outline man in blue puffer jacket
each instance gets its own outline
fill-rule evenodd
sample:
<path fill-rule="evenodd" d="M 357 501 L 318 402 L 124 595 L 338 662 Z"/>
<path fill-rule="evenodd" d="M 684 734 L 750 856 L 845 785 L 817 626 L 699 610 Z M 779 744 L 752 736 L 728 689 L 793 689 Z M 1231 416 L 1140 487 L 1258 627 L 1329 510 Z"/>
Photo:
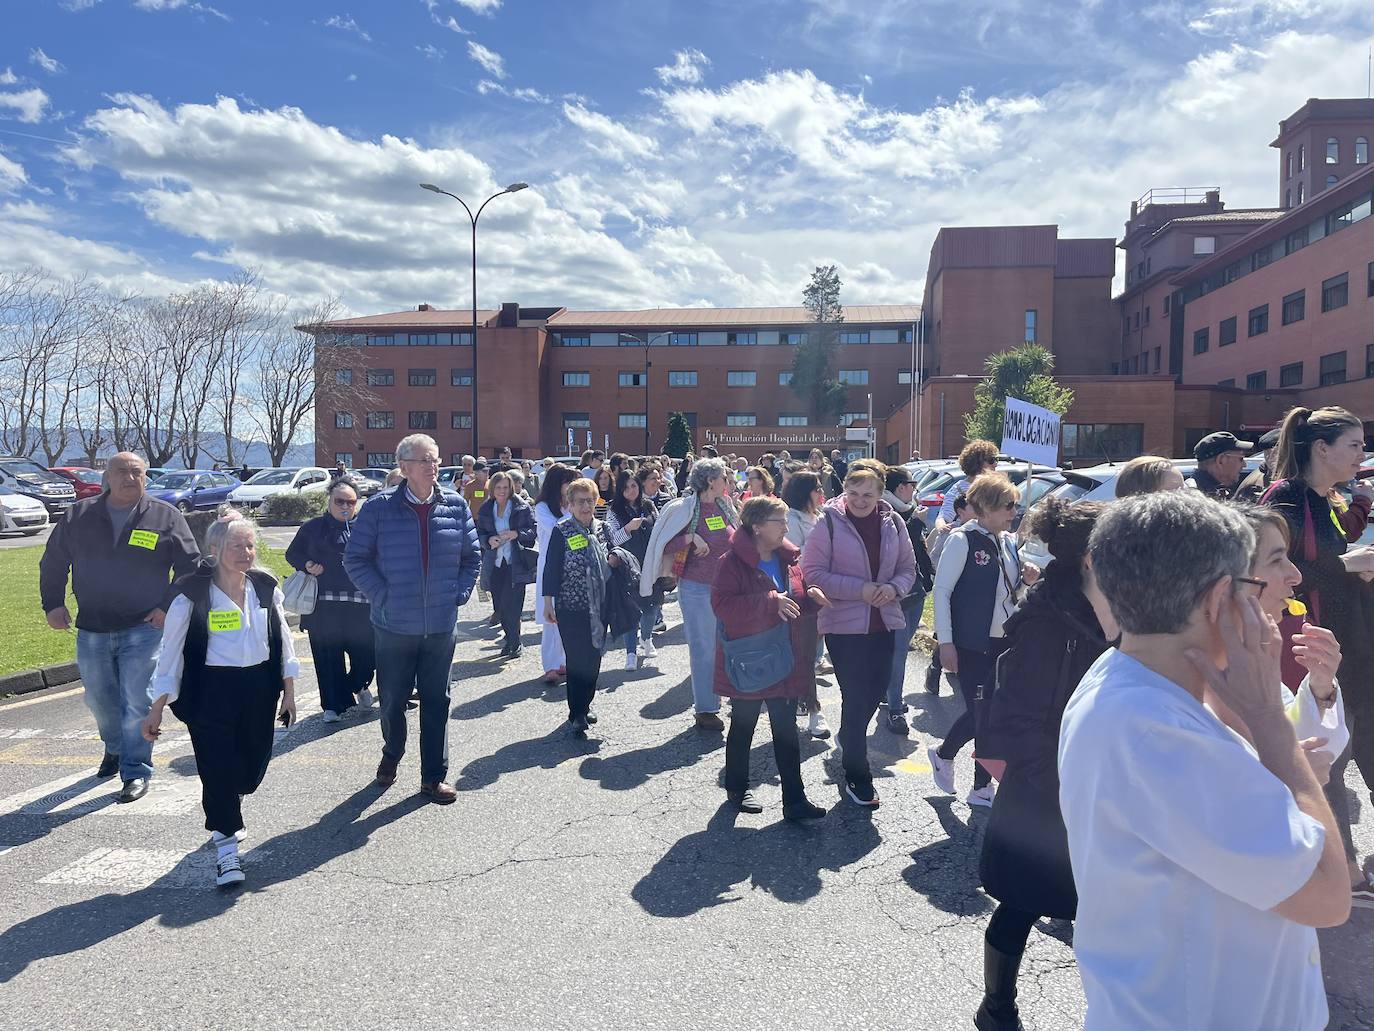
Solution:
<path fill-rule="evenodd" d="M 420 699 L 421 792 L 444 805 L 456 800 L 456 790 L 445 782 L 448 767 L 449 681 L 458 608 L 468 600 L 480 573 L 480 550 L 470 510 L 461 496 L 437 487 L 439 452 L 436 442 L 425 434 L 411 434 L 397 445 L 397 457 L 406 479 L 393 488 L 378 493 L 360 508 L 342 561 L 355 586 L 370 600 L 375 640 L 383 755 L 375 777 L 384 787 L 394 783 L 407 738 L 406 705 L 413 683 Z"/>

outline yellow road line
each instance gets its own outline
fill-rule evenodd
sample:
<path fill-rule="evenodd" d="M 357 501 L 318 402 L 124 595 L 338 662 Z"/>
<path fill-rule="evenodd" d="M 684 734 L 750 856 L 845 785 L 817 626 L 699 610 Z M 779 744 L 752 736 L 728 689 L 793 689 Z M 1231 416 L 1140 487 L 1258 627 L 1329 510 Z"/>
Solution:
<path fill-rule="evenodd" d="M 85 688 L 75 688 L 56 693 L 10 703 L 0 706 L 0 714 L 12 709 L 38 704 L 44 702 L 68 698 L 82 693 Z"/>

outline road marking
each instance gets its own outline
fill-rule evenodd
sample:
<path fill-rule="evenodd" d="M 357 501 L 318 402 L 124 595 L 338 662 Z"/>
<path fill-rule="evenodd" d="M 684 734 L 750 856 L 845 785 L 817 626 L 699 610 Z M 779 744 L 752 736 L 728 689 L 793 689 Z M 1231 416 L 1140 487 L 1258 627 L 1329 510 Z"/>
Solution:
<path fill-rule="evenodd" d="M 38 883 L 53 885 L 105 885 L 136 889 L 144 888 L 178 870 L 175 882 L 183 882 L 180 886 L 189 886 L 194 883 L 204 884 L 210 881 L 215 859 L 207 852 L 199 850 L 191 855 L 181 851 L 144 849 L 100 848 L 40 879 Z"/>
<path fill-rule="evenodd" d="M 894 764 L 894 768 L 906 773 L 915 775 L 931 773 L 931 766 L 927 763 L 920 762 L 909 759 L 902 759 Z"/>
<path fill-rule="evenodd" d="M 50 732 L 41 728 L 0 728 L 0 739 L 19 740 L 34 738 L 43 738 L 49 740 L 77 740 L 100 741 L 99 735 L 88 730 L 78 731 Z"/>
<path fill-rule="evenodd" d="M 68 698 L 83 693 L 84 688 L 76 688 L 34 698 L 8 703 L 0 707 L 0 714 L 12 709 L 39 704 L 44 702 Z"/>

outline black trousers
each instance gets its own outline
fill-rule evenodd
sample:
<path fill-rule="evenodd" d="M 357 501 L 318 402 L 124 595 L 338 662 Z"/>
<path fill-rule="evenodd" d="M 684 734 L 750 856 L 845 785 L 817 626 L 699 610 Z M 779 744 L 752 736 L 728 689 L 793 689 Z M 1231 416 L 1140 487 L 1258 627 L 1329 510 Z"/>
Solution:
<path fill-rule="evenodd" d="M 958 648 L 958 670 L 955 676 L 966 710 L 956 719 L 944 741 L 936 752 L 942 759 L 953 760 L 963 746 L 975 739 L 977 701 L 984 686 L 988 683 L 994 668 L 994 658 L 986 653 Z M 973 787 L 978 790 L 991 782 L 991 776 L 983 766 L 975 764 Z"/>
<path fill-rule="evenodd" d="M 322 709 L 341 713 L 355 704 L 357 694 L 371 683 L 376 668 L 374 635 L 370 620 L 370 604 L 336 601 L 320 601 L 310 616 L 308 632 L 311 651 L 316 671 Z"/>
<path fill-rule="evenodd" d="M 734 698 L 731 702 L 729 727 L 726 741 L 725 786 L 728 792 L 743 792 L 748 788 L 749 755 L 755 728 L 763 706 L 767 704 L 775 759 L 781 783 L 784 805 L 804 801 L 805 795 L 801 772 L 800 744 L 796 723 L 796 698 L 779 698 L 761 699 Z"/>
<path fill-rule="evenodd" d="M 1024 952 L 1031 931 L 1040 915 L 1014 908 L 1003 903 L 998 906 L 990 920 L 985 933 L 986 943 L 1004 954 L 1015 956 Z"/>
<path fill-rule="evenodd" d="M 494 611 L 498 618 L 508 646 L 518 645 L 520 641 L 520 622 L 526 594 L 526 585 L 513 583 L 513 569 L 508 563 L 495 566 L 490 577 L 490 587 Z"/>
<path fill-rule="evenodd" d="M 894 631 L 885 630 L 863 634 L 826 634 L 825 639 L 841 693 L 841 721 L 837 736 L 842 752 L 842 762 L 847 782 L 871 783 L 872 776 L 867 757 L 867 738 L 868 728 L 888 687 L 894 655 L 896 635 Z"/>
<path fill-rule="evenodd" d="M 566 682 L 569 720 L 587 715 L 592 704 L 601 667 L 602 652 L 592 644 L 589 614 L 585 611 L 570 610 L 556 604 L 559 634 L 566 654 L 567 672 Z"/>
<path fill-rule="evenodd" d="M 205 667 L 200 686 L 201 703 L 193 721 L 188 726 L 202 786 L 202 803 L 206 818 L 205 829 L 229 836 L 242 829 L 241 796 L 253 793 L 264 778 L 271 755 L 280 678 L 266 662 L 249 668 Z"/>
<path fill-rule="evenodd" d="M 413 688 L 419 696 L 419 729 L 422 784 L 433 784 L 446 779 L 449 762 L 448 736 L 451 701 L 450 675 L 456 640 L 455 632 L 420 635 L 397 634 L 374 626 L 374 636 L 378 659 L 378 679 L 380 715 L 384 757 L 397 762 L 405 755 L 408 733 L 406 706 Z"/>

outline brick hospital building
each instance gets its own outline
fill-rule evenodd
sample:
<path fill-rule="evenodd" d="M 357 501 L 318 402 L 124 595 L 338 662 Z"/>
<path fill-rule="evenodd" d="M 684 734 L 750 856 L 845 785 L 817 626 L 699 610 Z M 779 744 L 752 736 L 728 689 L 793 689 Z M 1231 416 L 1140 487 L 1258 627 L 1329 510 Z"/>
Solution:
<path fill-rule="evenodd" d="M 953 453 L 963 442 L 962 422 L 987 357 L 1029 340 L 1055 353 L 1058 378 L 1076 392 L 1064 422 L 1062 458 L 1082 465 L 1147 452 L 1185 456 L 1204 434 L 1221 429 L 1252 435 L 1270 427 L 1293 405 L 1343 404 L 1374 428 L 1374 169 L 1374 100 L 1311 100 L 1281 121 L 1272 143 L 1278 171 L 1274 206 L 1227 208 L 1220 187 L 1151 189 L 1131 203 L 1122 239 L 1064 239 L 1054 225 L 944 228 L 933 242 L 921 305 L 848 305 L 834 369 L 849 392 L 840 427 L 810 426 L 802 400 L 787 386 L 794 346 L 811 331 L 804 308 L 662 309 L 596 312 L 511 305 L 478 313 L 477 386 L 482 454 L 508 444 L 524 457 L 567 453 L 570 428 L 577 453 L 588 444 L 639 454 L 660 447 L 671 410 L 685 413 L 699 445 L 710 438 L 749 456 L 781 447 L 845 446 L 845 428 L 867 424 L 871 396 L 877 454 L 889 460 Z M 316 410 L 317 460 L 389 466 L 396 439 L 414 429 L 435 435 L 445 461 L 474 451 L 471 311 L 416 310 L 344 320 L 316 328 L 320 346 L 317 373 L 334 387 Z M 1118 252 L 1125 259 L 1124 291 L 1111 295 Z"/>

